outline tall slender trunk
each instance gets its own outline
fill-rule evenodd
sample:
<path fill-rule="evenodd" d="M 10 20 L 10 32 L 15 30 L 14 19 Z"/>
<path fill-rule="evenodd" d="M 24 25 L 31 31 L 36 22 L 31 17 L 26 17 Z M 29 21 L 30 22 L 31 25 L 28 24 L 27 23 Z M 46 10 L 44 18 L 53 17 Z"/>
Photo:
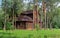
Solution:
<path fill-rule="evenodd" d="M 42 15 L 41 13 L 40 18 L 41 19 L 40 22 L 41 22 L 40 25 L 40 29 L 42 29 Z"/>
<path fill-rule="evenodd" d="M 5 18 L 3 30 L 6 30 L 6 0 L 5 1 L 5 11 L 4 9 L 5 15 L 4 13 L 5 17 Z"/>
<path fill-rule="evenodd" d="M 14 7 L 13 9 L 13 21 L 12 19 L 13 28 L 14 30 Z"/>
<path fill-rule="evenodd" d="M 43 3 L 43 7 L 44 19 L 44 26 L 46 30 L 46 2 L 43 0 L 42 5 Z"/>
<path fill-rule="evenodd" d="M 15 30 L 16 28 L 16 14 L 15 16 Z"/>
<path fill-rule="evenodd" d="M 47 23 L 46 24 L 48 29 L 48 15 L 47 17 Z"/>
<path fill-rule="evenodd" d="M 52 23 L 54 22 L 50 22 L 50 29 L 52 29 Z"/>
<path fill-rule="evenodd" d="M 38 8 L 38 0 L 35 0 L 35 3 L 33 13 L 33 23 L 35 27 L 34 26 L 35 30 L 38 23 L 39 25 L 39 16 L 37 6 Z"/>
<path fill-rule="evenodd" d="M 54 22 L 50 21 L 50 29 L 52 29 L 52 23 Z M 52 20 L 52 16 L 53 17 L 52 15 L 50 20 Z M 52 11 L 54 9 L 51 9 L 51 13 Z"/>
<path fill-rule="evenodd" d="M 6 9 L 5 11 L 5 17 L 4 28 L 2 29 L 6 30 Z"/>

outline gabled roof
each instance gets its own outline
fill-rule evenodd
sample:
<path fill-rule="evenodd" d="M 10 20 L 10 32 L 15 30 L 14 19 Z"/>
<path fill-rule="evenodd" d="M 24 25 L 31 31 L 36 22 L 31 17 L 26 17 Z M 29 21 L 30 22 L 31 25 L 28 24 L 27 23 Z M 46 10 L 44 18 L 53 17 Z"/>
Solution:
<path fill-rule="evenodd" d="M 24 11 L 21 13 L 22 15 L 33 14 L 33 10 L 26 10 L 28 11 Z M 40 16 L 40 13 L 39 14 Z"/>
<path fill-rule="evenodd" d="M 32 18 L 28 16 L 21 16 L 17 18 L 19 19 L 17 20 L 22 21 L 32 21 Z"/>
<path fill-rule="evenodd" d="M 26 10 L 28 11 L 24 11 L 20 14 L 32 14 L 33 12 L 33 10 Z"/>

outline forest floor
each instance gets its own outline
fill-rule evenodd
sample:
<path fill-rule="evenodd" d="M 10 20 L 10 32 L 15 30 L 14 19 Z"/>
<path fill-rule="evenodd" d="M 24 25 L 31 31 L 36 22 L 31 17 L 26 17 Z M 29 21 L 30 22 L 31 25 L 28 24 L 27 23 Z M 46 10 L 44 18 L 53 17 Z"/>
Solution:
<path fill-rule="evenodd" d="M 5 30 L 0 30 L 0 38 L 60 38 L 60 29 L 55 29 L 51 30 L 9 30 L 3 31 Z"/>

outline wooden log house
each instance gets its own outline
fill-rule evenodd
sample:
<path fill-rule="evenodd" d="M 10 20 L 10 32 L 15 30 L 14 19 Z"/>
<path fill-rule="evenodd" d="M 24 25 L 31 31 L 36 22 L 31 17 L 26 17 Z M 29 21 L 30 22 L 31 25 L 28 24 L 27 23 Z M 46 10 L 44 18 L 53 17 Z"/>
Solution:
<path fill-rule="evenodd" d="M 23 12 L 17 17 L 16 26 L 15 28 L 18 29 L 26 29 L 30 30 L 34 29 L 35 25 L 34 27 L 33 20 L 33 10 L 28 10 Z M 39 19 L 39 25 L 42 24 L 42 23 Z M 40 15 L 40 14 L 39 13 L 39 15 Z"/>

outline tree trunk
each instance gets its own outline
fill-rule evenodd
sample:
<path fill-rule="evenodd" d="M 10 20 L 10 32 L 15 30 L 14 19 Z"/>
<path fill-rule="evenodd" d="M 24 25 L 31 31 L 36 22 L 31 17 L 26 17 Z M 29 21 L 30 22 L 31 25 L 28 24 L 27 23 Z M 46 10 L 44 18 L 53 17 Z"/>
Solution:
<path fill-rule="evenodd" d="M 12 19 L 13 28 L 14 30 L 14 7 L 13 9 L 13 21 Z"/>
<path fill-rule="evenodd" d="M 4 13 L 5 17 L 5 18 L 3 30 L 6 30 L 6 0 L 5 1 L 5 15 Z"/>
<path fill-rule="evenodd" d="M 15 16 L 15 30 L 16 28 L 16 14 Z"/>
<path fill-rule="evenodd" d="M 46 2 L 43 0 L 42 5 L 43 3 L 43 7 L 44 19 L 44 26 L 46 30 Z"/>
<path fill-rule="evenodd" d="M 5 17 L 4 28 L 2 29 L 6 30 L 6 15 L 5 13 Z"/>
<path fill-rule="evenodd" d="M 33 23 L 35 27 L 34 28 L 36 29 L 38 23 L 39 26 L 39 16 L 37 6 L 38 8 L 38 0 L 35 0 L 35 3 L 33 13 Z"/>
<path fill-rule="evenodd" d="M 47 29 L 48 27 L 48 15 L 47 17 Z"/>

